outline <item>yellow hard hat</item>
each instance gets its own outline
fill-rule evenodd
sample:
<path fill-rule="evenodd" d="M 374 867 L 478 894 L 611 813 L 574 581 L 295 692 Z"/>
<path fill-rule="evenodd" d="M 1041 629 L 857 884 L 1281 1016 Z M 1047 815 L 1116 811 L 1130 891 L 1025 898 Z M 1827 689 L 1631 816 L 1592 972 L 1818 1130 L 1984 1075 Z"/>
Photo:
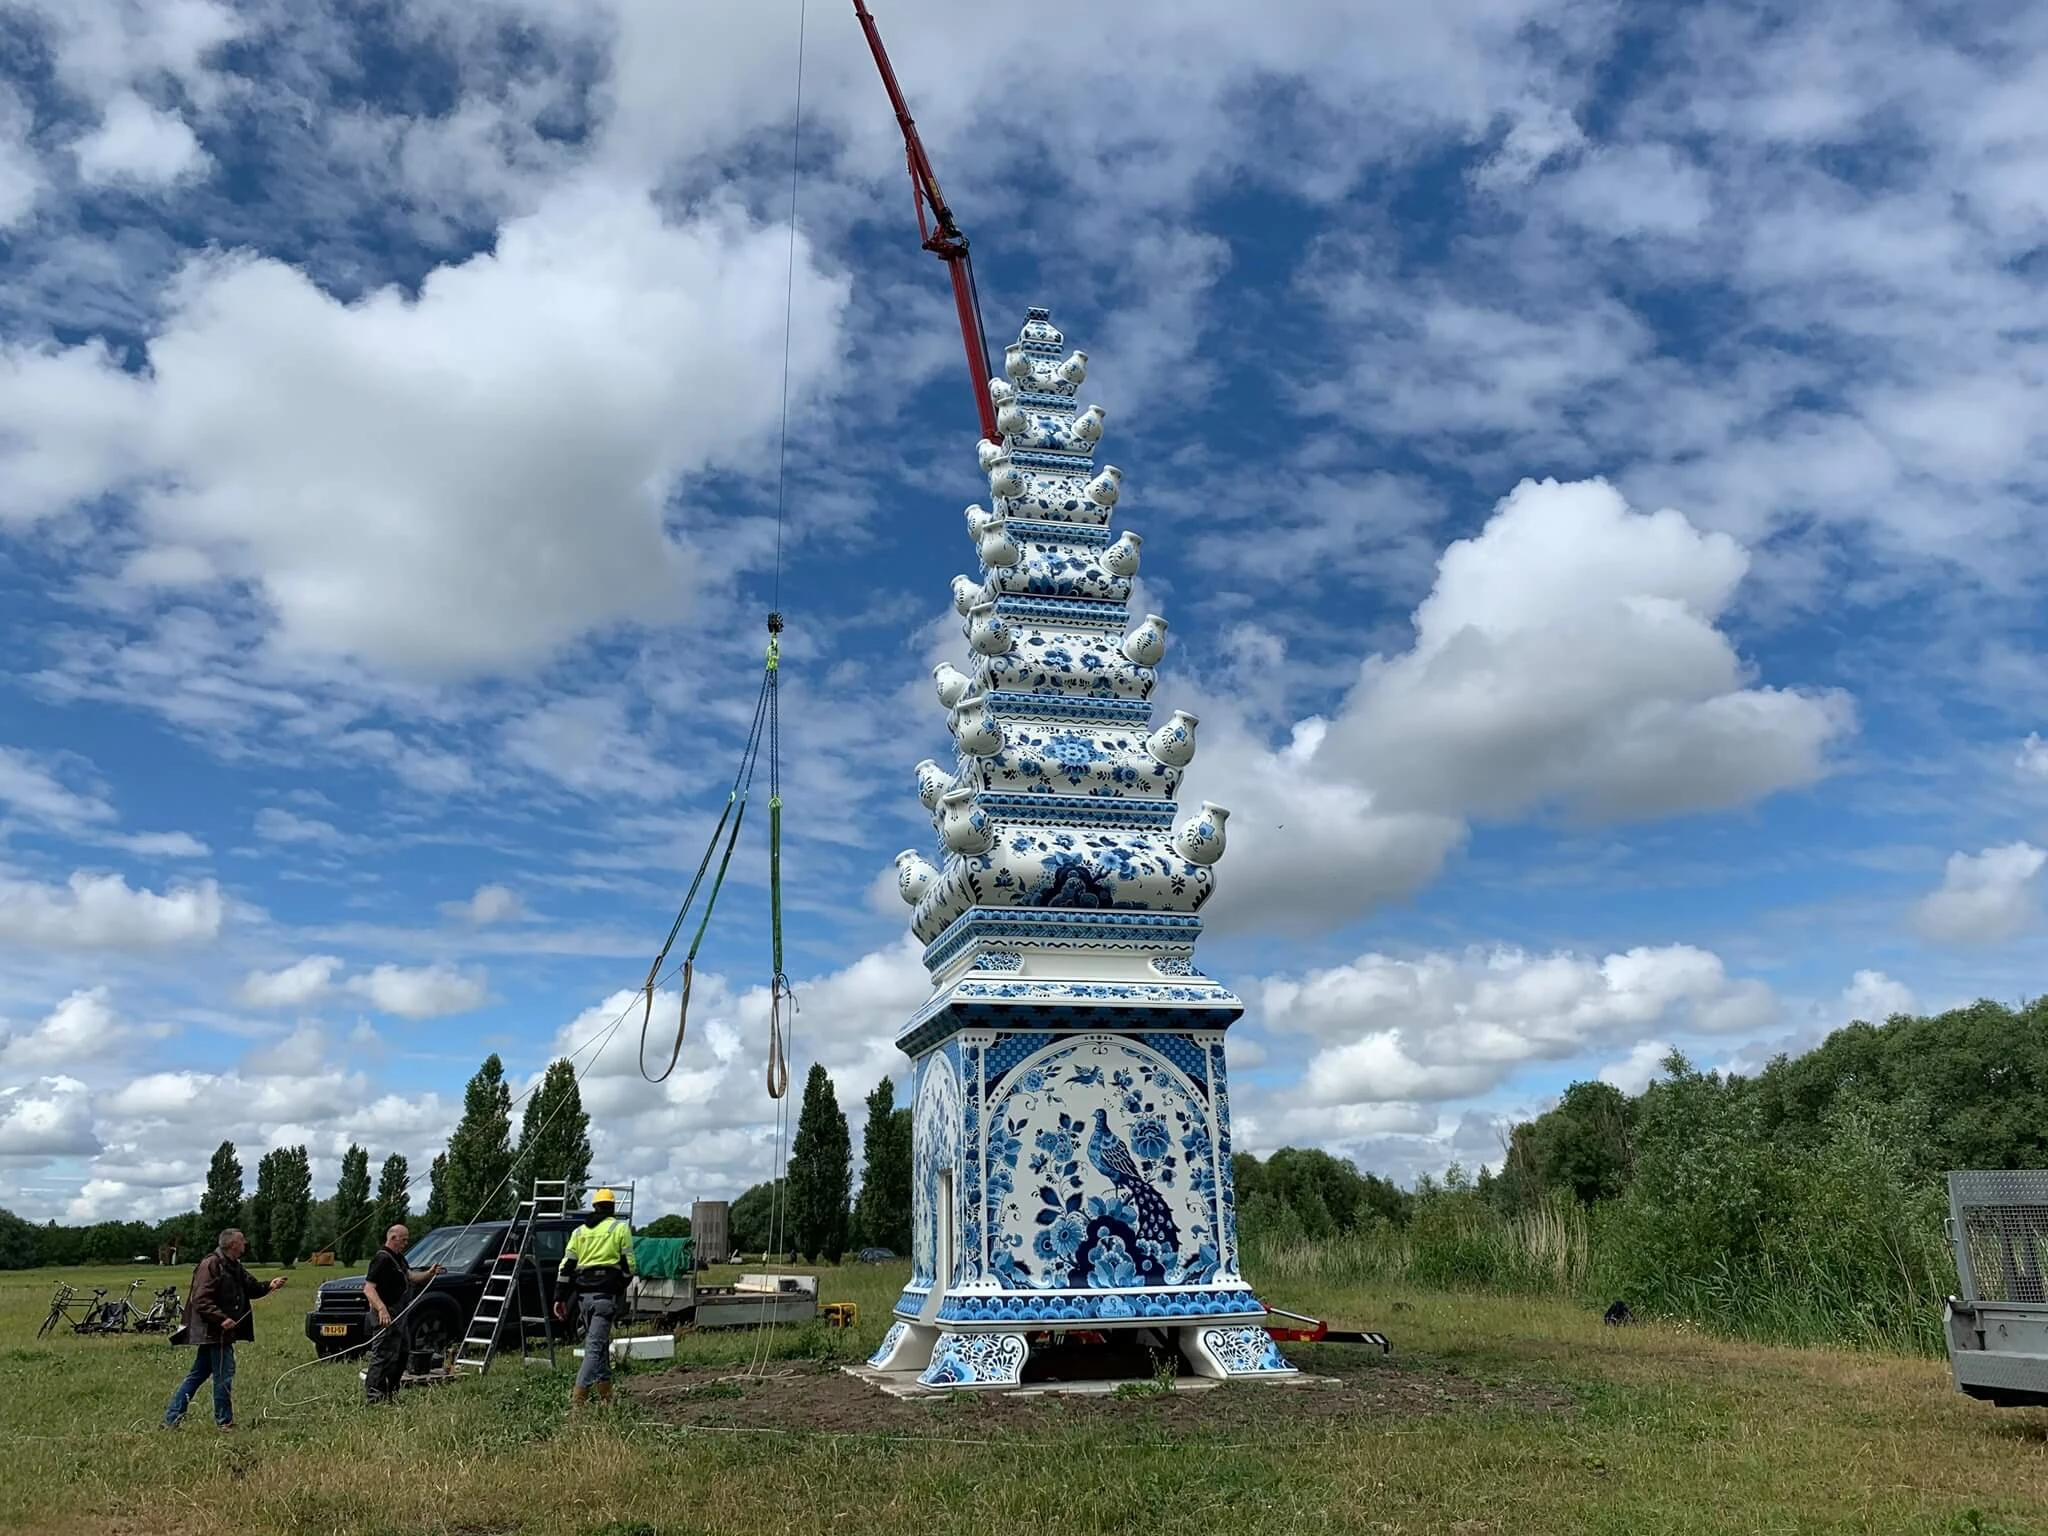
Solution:
<path fill-rule="evenodd" d="M 614 1191 L 608 1187 L 598 1189 L 592 1197 L 593 1204 L 616 1203 L 616 1199 Z"/>

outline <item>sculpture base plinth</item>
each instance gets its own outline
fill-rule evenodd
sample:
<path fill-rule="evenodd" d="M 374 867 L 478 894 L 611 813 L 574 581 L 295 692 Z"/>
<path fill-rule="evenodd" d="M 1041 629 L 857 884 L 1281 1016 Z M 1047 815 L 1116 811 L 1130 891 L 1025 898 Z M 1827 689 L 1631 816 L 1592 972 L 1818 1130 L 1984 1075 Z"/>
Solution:
<path fill-rule="evenodd" d="M 1082 1328 L 1052 1330 L 919 1324 L 898 1319 L 861 1373 L 931 1389 L 1039 1387 L 1072 1391 L 1099 1390 L 1158 1377 L 1157 1368 L 1093 1377 L 1085 1369 L 1090 1346 L 1074 1340 L 1095 1340 L 1093 1347 L 1109 1358 L 1116 1347 L 1103 1339 L 1107 1335 L 1143 1335 L 1151 1344 L 1171 1349 L 1176 1374 L 1209 1380 L 1292 1380 L 1300 1377 L 1262 1326 L 1239 1319 L 1213 1319 L 1193 1325 L 1163 1326 L 1156 1322 L 1093 1323 Z M 1064 1356 L 1061 1376 L 1033 1369 L 1035 1351 Z M 1084 1366 L 1079 1378 L 1071 1375 L 1077 1360 Z"/>

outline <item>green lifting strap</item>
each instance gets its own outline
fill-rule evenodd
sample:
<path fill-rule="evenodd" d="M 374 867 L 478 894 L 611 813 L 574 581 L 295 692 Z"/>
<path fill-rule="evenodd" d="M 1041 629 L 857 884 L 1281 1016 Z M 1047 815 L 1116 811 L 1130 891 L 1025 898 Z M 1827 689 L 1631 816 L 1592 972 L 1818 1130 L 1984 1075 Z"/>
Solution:
<path fill-rule="evenodd" d="M 770 1032 L 765 1086 L 771 1099 L 780 1100 L 788 1091 L 788 1070 L 783 1047 L 782 1006 L 787 1002 L 794 1007 L 787 979 L 783 971 L 783 947 L 781 897 L 781 798 L 773 795 L 770 801 L 770 895 L 773 967 L 771 979 Z"/>
<path fill-rule="evenodd" d="M 675 1071 L 685 1039 L 695 964 L 742 830 L 765 727 L 774 722 L 778 648 L 772 634 L 761 690 L 740 765 L 726 803 L 670 931 L 645 980 L 639 1063 L 642 1078 L 654 1083 L 664 1082 Z M 682 964 L 678 1021 L 669 1061 L 658 1076 L 648 1072 L 645 1051 L 655 996 L 663 967 L 697 897 L 724 835 L 724 848 L 693 938 Z M 771 783 L 779 783 L 779 727 L 768 731 Z M 780 630 L 780 614 L 771 616 L 771 631 Z M 775 918 L 779 930 L 779 898 Z M 777 820 L 771 803 L 771 821 Z"/>
<path fill-rule="evenodd" d="M 770 634 L 766 664 L 765 694 L 770 784 L 769 816 L 770 892 L 772 959 L 766 1089 L 771 1100 L 781 1100 L 788 1092 L 789 1076 L 784 1049 L 783 1005 L 794 1011 L 794 1000 L 783 966 L 781 875 L 781 820 L 782 800 L 779 790 L 779 636 L 783 625 L 780 613 L 770 613 L 768 624 Z"/>

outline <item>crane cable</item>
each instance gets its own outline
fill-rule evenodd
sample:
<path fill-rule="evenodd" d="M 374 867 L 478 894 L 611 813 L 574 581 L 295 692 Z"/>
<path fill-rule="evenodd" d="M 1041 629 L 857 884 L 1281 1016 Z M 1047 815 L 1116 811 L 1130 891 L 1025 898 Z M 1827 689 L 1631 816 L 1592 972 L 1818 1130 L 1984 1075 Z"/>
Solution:
<path fill-rule="evenodd" d="M 765 1087 L 776 1104 L 774 1170 L 771 1185 L 771 1246 L 779 1241 L 786 1213 L 782 1187 L 788 1135 L 786 1032 L 792 1031 L 798 1005 L 784 967 L 781 892 L 781 828 L 779 696 L 780 637 L 785 623 L 778 607 L 770 610 L 762 687 L 734 785 L 670 931 L 644 982 L 639 1069 L 648 1082 L 663 1083 L 676 1068 L 685 1038 L 694 964 L 739 837 L 766 723 L 770 793 L 769 810 L 770 900 L 772 963 Z M 790 360 L 807 0 L 799 0 L 795 116 L 792 161 L 781 412 L 777 473 L 777 501 L 773 601 L 779 606 L 786 490 Z M 682 965 L 678 1022 L 670 1060 L 658 1078 L 646 1073 L 645 1049 L 655 993 L 661 981 L 673 978 L 678 972 L 661 973 L 709 867 L 722 831 L 727 841 L 698 926 Z M 286 1402 L 281 1395 L 284 1382 L 300 1371 L 368 1348 L 368 1338 L 332 1355 L 289 1368 L 272 1382 L 272 1396 L 281 1406 L 302 1408 L 318 1397 Z M 595 1053 L 576 1073 L 579 1083 L 630 1016 L 630 1004 L 568 1058 L 595 1046 Z M 479 1223 L 518 1165 L 517 1157 L 461 1229 L 464 1233 Z M 424 1286 L 394 1315 L 392 1327 L 405 1319 L 429 1294 Z M 544 1131 L 569 1101 L 559 1100 L 539 1129 Z M 766 1351 L 749 1365 L 749 1372 L 760 1371 Z M 764 1311 L 772 1340 L 773 1316 Z"/>
<path fill-rule="evenodd" d="M 685 1041 L 695 964 L 742 828 L 765 731 L 769 785 L 769 875 L 771 954 L 765 1084 L 770 1100 L 782 1101 L 790 1083 L 784 1039 L 798 1005 L 785 970 L 782 922 L 779 685 L 780 643 L 785 621 L 779 607 L 788 483 L 787 464 L 797 207 L 800 176 L 804 49 L 808 0 L 799 0 L 779 433 L 778 440 L 775 535 L 771 609 L 767 616 L 768 637 L 761 689 L 733 787 L 669 933 L 643 984 L 643 1012 L 638 1063 L 642 1077 L 654 1084 L 664 1083 L 676 1068 Z M 726 843 L 683 965 L 677 1021 L 669 1062 L 657 1076 L 647 1071 L 646 1048 L 658 978 L 717 853 L 722 833 Z"/>

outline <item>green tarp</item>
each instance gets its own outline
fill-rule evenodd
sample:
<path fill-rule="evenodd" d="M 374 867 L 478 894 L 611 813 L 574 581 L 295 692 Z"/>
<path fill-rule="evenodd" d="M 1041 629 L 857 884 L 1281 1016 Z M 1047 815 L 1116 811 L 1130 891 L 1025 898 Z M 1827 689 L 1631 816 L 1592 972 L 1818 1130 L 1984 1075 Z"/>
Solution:
<path fill-rule="evenodd" d="M 635 1237 L 633 1246 L 635 1271 L 641 1276 L 650 1279 L 675 1279 L 689 1276 L 693 1271 L 693 1246 L 691 1238 L 663 1238 Z"/>

